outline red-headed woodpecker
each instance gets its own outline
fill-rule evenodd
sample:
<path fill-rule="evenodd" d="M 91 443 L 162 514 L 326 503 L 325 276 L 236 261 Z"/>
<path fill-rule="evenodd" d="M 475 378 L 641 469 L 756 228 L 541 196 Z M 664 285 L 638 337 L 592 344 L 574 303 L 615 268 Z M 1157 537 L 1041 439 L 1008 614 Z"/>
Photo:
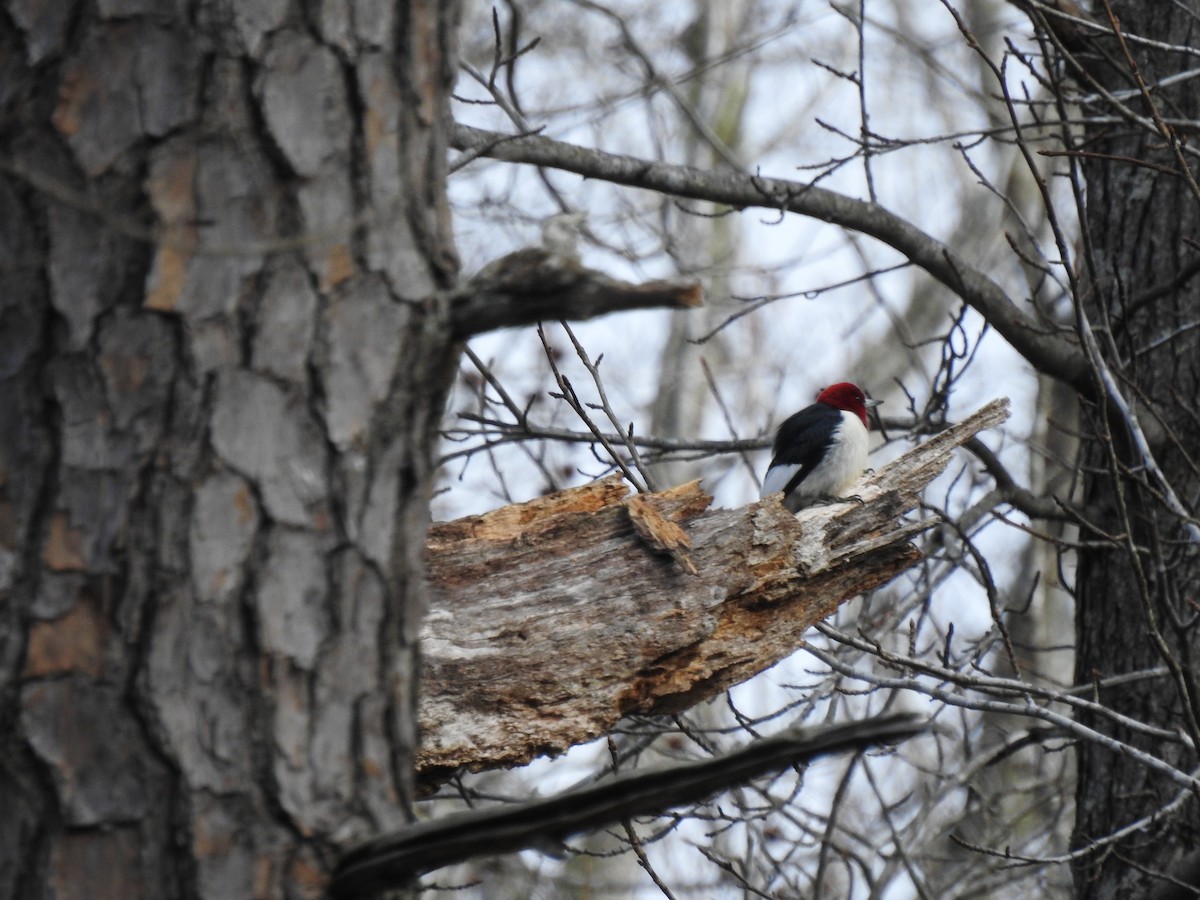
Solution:
<path fill-rule="evenodd" d="M 828 387 L 820 392 L 815 403 L 789 417 L 780 426 L 773 445 L 773 457 L 762 484 L 761 497 L 782 491 L 784 504 L 792 513 L 818 502 L 840 497 L 863 473 L 867 462 L 868 432 L 867 408 L 878 405 L 879 401 L 867 399 L 863 391 L 852 383 L 843 382 Z"/>

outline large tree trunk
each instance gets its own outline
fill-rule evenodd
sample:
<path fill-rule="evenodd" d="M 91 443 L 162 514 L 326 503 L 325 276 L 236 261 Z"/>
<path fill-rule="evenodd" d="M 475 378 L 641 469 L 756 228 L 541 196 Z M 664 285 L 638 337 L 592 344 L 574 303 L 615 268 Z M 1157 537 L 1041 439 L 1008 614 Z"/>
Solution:
<path fill-rule="evenodd" d="M 456 270 L 444 197 L 444 102 L 453 76 L 457 3 L 419 1 L 306 5 L 250 2 L 185 4 L 115 0 L 7 4 L 0 20 L 0 423 L 0 897 L 297 897 L 321 892 L 333 860 L 332 843 L 403 822 L 412 793 L 417 627 L 425 601 L 423 562 L 434 433 L 456 357 L 444 293 Z"/>
<path fill-rule="evenodd" d="M 1152 434 L 1164 435 L 1151 447 L 1158 465 L 1183 502 L 1194 502 L 1200 487 L 1195 451 L 1200 444 L 1200 328 L 1200 280 L 1179 276 L 1197 261 L 1200 203 L 1185 179 L 1167 173 L 1182 168 L 1169 136 L 1129 124 L 1113 125 L 1111 121 L 1093 126 L 1085 149 L 1097 155 L 1086 165 L 1089 248 L 1082 303 L 1102 354 L 1127 396 L 1142 401 L 1140 416 Z M 1167 680 L 1144 680 L 1105 690 L 1100 699 L 1134 719 L 1197 736 L 1196 662 L 1200 637 L 1194 626 L 1200 555 L 1178 516 L 1166 512 L 1161 487 L 1129 440 L 1129 431 L 1111 409 L 1094 405 L 1084 410 L 1086 506 L 1106 513 L 1095 525 L 1115 541 L 1086 530 L 1079 560 L 1077 602 L 1077 682 L 1166 665 L 1175 671 Z M 1082 859 L 1076 867 L 1077 894 L 1096 898 L 1139 897 L 1200 843 L 1200 804 L 1193 800 L 1107 849 Z M 1090 742 L 1079 746 L 1075 846 L 1081 848 L 1166 805 L 1179 789 L 1129 757 Z M 1171 43 L 1196 46 L 1196 15 L 1177 4 L 1145 0 L 1114 4 L 1123 31 Z M 1190 56 L 1128 44 L 1146 83 L 1194 65 Z M 1196 89 L 1190 82 L 1178 89 L 1155 90 L 1155 104 L 1167 120 L 1195 119 L 1200 110 Z M 1095 61 L 1087 69 L 1113 89 L 1137 88 L 1120 46 L 1104 41 L 1110 62 Z M 1196 768 L 1196 751 L 1117 729 L 1119 739 L 1151 751 L 1186 772 Z M 1135 95 L 1125 102 L 1140 115 L 1151 117 L 1151 107 Z"/>

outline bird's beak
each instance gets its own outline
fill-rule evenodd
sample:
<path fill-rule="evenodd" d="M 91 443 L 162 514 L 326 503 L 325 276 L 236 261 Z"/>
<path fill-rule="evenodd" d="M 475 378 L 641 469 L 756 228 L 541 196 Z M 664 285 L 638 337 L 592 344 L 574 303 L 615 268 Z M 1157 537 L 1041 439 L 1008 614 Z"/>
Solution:
<path fill-rule="evenodd" d="M 863 404 L 868 408 L 872 408 L 880 405 L 884 402 L 881 400 L 871 399 L 866 399 Z"/>

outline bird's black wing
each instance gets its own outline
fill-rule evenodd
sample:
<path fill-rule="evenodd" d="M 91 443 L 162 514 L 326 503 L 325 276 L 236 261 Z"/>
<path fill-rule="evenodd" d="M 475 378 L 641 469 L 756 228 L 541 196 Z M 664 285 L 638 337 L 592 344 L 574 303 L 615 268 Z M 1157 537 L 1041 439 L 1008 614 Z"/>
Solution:
<path fill-rule="evenodd" d="M 841 425 L 842 415 L 840 411 L 826 404 L 816 403 L 792 415 L 780 425 L 773 447 L 773 456 L 769 469 L 779 466 L 797 468 L 782 490 L 786 498 L 813 470 L 832 445 L 837 428 Z"/>

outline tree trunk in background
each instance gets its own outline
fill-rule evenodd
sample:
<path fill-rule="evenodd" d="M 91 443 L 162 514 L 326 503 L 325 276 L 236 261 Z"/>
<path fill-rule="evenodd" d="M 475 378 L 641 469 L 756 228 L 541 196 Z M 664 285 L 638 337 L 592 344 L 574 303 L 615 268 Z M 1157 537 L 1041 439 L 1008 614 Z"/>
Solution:
<path fill-rule="evenodd" d="M 444 101 L 453 77 L 457 4 L 419 1 L 307 4 L 308 19 L 271 0 L 189 4 L 118 0 L 17 3 L 0 12 L 0 591 L 0 897 L 309 897 L 322 892 L 334 844 L 403 822 L 411 799 L 417 627 L 424 606 L 423 561 L 434 433 L 457 358 L 437 293 L 456 273 L 444 192 Z"/>
<path fill-rule="evenodd" d="M 660 359 L 658 390 L 651 404 L 650 434 L 679 437 L 703 434 L 706 409 L 710 409 L 712 391 L 701 366 L 707 364 L 717 385 L 740 383 L 744 359 L 735 359 L 727 345 L 727 335 L 718 333 L 701 345 L 692 343 L 716 328 L 730 313 L 731 267 L 737 256 L 739 221 L 722 213 L 721 208 L 701 206 L 702 216 L 671 208 L 667 248 L 680 275 L 690 278 L 703 274 L 706 294 L 712 301 L 699 313 L 675 313 L 670 317 L 667 338 Z M 747 74 L 744 66 L 710 66 L 711 60 L 719 59 L 747 38 L 757 20 L 758 3 L 727 4 L 718 0 L 695 0 L 690 24 L 681 34 L 680 47 L 697 73 L 672 94 L 710 128 L 711 141 L 688 123 L 688 117 L 679 109 L 672 110 L 679 118 L 682 163 L 710 170 L 729 168 L 741 150 L 747 102 Z M 698 477 L 720 478 L 727 462 L 700 464 L 668 460 L 655 463 L 652 470 L 660 491 Z M 732 394 L 743 405 L 753 401 L 742 393 L 758 391 L 760 385 L 745 383 Z M 722 402 L 731 402 L 732 397 L 722 395 Z"/>
<path fill-rule="evenodd" d="M 1127 398 L 1140 396 L 1154 413 L 1141 416 L 1150 425 L 1157 416 L 1171 435 L 1154 447 L 1156 459 L 1184 503 L 1194 503 L 1200 486 L 1195 452 L 1200 443 L 1200 329 L 1200 279 L 1171 284 L 1199 255 L 1200 204 L 1183 179 L 1146 166 L 1130 165 L 1129 158 L 1178 171 L 1179 165 L 1165 137 L 1111 121 L 1093 126 L 1085 150 L 1112 157 L 1086 163 L 1090 249 L 1083 301 L 1095 335 Z M 1128 447 L 1127 430 L 1111 420 L 1112 444 L 1106 440 L 1105 410 L 1093 406 L 1082 411 L 1086 505 L 1105 514 L 1097 526 L 1113 536 L 1128 533 L 1136 555 L 1123 538 L 1099 546 L 1099 535 L 1082 531 L 1081 539 L 1098 542 L 1080 552 L 1077 594 L 1077 682 L 1164 665 L 1165 657 L 1151 635 L 1156 630 L 1182 670 L 1180 678 L 1154 679 L 1104 691 L 1103 702 L 1140 721 L 1187 731 L 1197 709 L 1196 662 L 1200 641 L 1194 627 L 1196 587 L 1200 582 L 1200 557 L 1181 527 L 1145 485 L 1147 476 Z M 1081 847 L 1161 808 L 1180 788 L 1128 757 L 1087 742 L 1078 746 L 1076 847 Z M 1076 894 L 1091 898 L 1140 897 L 1200 842 L 1200 805 L 1193 799 L 1179 811 L 1076 865 Z M 1198 22 L 1182 5 L 1146 0 L 1114 4 L 1124 31 L 1175 44 L 1196 45 Z M 1193 65 L 1188 56 L 1130 45 L 1145 80 L 1150 83 Z M 1194 85 L 1155 90 L 1157 106 L 1167 119 L 1196 119 L 1200 106 Z M 1196 768 L 1196 753 L 1183 747 L 1116 729 L 1117 738 L 1148 749 L 1186 772 Z M 1112 88 L 1133 88 L 1127 66 L 1096 66 L 1096 74 Z M 1148 105 L 1134 97 L 1126 101 L 1139 115 L 1150 116 Z M 1173 287 L 1147 301 L 1148 291 L 1165 284 Z M 1115 726 L 1095 723 L 1106 734 Z M 1119 60 L 1120 48 L 1107 48 Z"/>

